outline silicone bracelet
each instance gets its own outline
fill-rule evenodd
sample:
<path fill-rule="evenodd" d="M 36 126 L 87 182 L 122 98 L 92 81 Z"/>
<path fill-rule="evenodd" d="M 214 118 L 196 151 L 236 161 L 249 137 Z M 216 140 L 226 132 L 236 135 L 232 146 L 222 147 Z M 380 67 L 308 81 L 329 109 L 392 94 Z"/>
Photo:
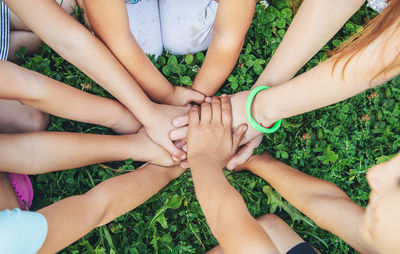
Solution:
<path fill-rule="evenodd" d="M 246 101 L 246 107 L 245 109 L 247 118 L 251 126 L 251 127 L 260 132 L 267 133 L 272 133 L 276 131 L 280 128 L 282 120 L 281 119 L 276 122 L 271 128 L 266 128 L 261 125 L 256 121 L 253 118 L 251 114 L 251 109 L 253 101 L 256 95 L 261 91 L 270 88 L 267 86 L 258 86 L 251 91 Z"/>

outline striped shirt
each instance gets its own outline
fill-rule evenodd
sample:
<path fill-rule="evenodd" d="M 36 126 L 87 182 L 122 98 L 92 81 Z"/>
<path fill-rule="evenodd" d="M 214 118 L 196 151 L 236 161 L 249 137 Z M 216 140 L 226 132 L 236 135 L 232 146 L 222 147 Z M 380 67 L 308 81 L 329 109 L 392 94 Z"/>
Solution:
<path fill-rule="evenodd" d="M 9 49 L 9 43 L 10 29 L 9 10 L 7 6 L 0 0 L 0 60 L 7 60 L 8 53 Z"/>

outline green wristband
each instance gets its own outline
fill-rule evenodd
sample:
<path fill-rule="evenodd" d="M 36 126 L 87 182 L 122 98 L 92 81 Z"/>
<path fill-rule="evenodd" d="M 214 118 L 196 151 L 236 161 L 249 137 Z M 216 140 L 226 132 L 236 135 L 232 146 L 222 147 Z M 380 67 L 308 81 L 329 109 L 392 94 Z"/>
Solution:
<path fill-rule="evenodd" d="M 281 119 L 276 122 L 271 128 L 266 128 L 261 125 L 252 118 L 251 111 L 252 103 L 257 93 L 261 91 L 270 88 L 267 86 L 258 86 L 251 91 L 246 101 L 246 105 L 245 109 L 247 118 L 249 123 L 250 123 L 251 127 L 260 132 L 267 133 L 272 133 L 276 131 L 280 128 L 282 120 Z"/>

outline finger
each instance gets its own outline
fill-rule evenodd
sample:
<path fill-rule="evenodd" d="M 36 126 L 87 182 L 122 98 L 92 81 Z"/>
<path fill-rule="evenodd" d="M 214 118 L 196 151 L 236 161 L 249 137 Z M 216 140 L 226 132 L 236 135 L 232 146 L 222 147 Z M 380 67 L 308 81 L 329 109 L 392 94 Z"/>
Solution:
<path fill-rule="evenodd" d="M 184 160 L 180 162 L 180 166 L 185 169 L 189 168 L 189 164 L 187 160 Z"/>
<path fill-rule="evenodd" d="M 179 141 L 175 141 L 174 144 L 177 148 L 184 150 L 183 147 L 185 144 L 186 143 L 182 140 L 177 140 Z"/>
<path fill-rule="evenodd" d="M 187 152 L 187 145 L 186 144 L 182 146 L 182 150 L 185 152 Z"/>
<path fill-rule="evenodd" d="M 172 123 L 175 128 L 178 128 L 188 125 L 189 120 L 189 116 L 187 115 L 183 115 L 185 116 L 180 116 L 174 119 Z"/>
<path fill-rule="evenodd" d="M 215 123 L 221 123 L 221 102 L 219 98 L 215 96 L 212 99 L 211 108 L 212 106 L 212 122 Z"/>
<path fill-rule="evenodd" d="M 246 144 L 241 148 L 239 150 L 235 156 L 231 158 L 232 159 L 228 162 L 227 167 L 229 170 L 233 170 L 240 165 L 244 164 L 249 158 L 253 155 L 254 149 L 258 147 L 262 141 L 263 135 L 258 135 Z"/>
<path fill-rule="evenodd" d="M 199 117 L 200 119 L 199 112 L 199 107 L 197 106 L 193 106 L 189 111 L 188 116 L 189 114 L 189 125 L 193 126 L 198 124 L 200 120 Z"/>
<path fill-rule="evenodd" d="M 211 105 L 208 103 L 205 102 L 201 104 L 201 123 L 204 124 L 209 124 L 211 120 L 212 114 Z"/>
<path fill-rule="evenodd" d="M 187 159 L 186 158 L 186 153 L 182 150 L 177 148 L 172 142 L 173 141 L 168 140 L 163 146 L 171 155 L 174 161 L 175 160 L 176 162 L 176 159 L 181 160 Z"/>
<path fill-rule="evenodd" d="M 230 99 L 228 96 L 224 95 L 220 97 L 221 101 L 221 105 L 222 121 L 223 125 L 227 127 L 231 127 L 232 125 L 232 109 Z"/>
<path fill-rule="evenodd" d="M 173 141 L 181 140 L 182 139 L 186 138 L 188 127 L 186 127 L 188 126 L 177 129 L 171 131 L 169 135 L 170 139 Z"/>
<path fill-rule="evenodd" d="M 234 132 L 232 137 L 233 145 L 233 150 L 235 151 L 238 147 L 243 137 L 247 130 L 247 124 L 242 124 L 236 128 Z"/>
<path fill-rule="evenodd" d="M 195 103 L 200 104 L 203 102 L 204 102 L 205 98 L 205 94 L 204 96 L 202 93 L 192 90 L 191 91 L 193 94 L 191 98 L 192 98 L 191 101 Z"/>

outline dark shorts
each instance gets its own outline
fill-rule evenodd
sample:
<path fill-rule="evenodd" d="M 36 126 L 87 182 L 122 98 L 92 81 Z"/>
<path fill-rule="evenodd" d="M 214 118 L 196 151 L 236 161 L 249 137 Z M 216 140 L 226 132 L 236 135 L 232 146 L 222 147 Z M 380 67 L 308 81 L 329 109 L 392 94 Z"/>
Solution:
<path fill-rule="evenodd" d="M 308 243 L 304 242 L 295 246 L 286 253 L 288 254 L 318 254 Z"/>
<path fill-rule="evenodd" d="M 0 0 L 0 60 L 6 60 L 8 56 L 9 46 L 10 26 L 9 14 L 9 10 L 7 6 Z"/>

